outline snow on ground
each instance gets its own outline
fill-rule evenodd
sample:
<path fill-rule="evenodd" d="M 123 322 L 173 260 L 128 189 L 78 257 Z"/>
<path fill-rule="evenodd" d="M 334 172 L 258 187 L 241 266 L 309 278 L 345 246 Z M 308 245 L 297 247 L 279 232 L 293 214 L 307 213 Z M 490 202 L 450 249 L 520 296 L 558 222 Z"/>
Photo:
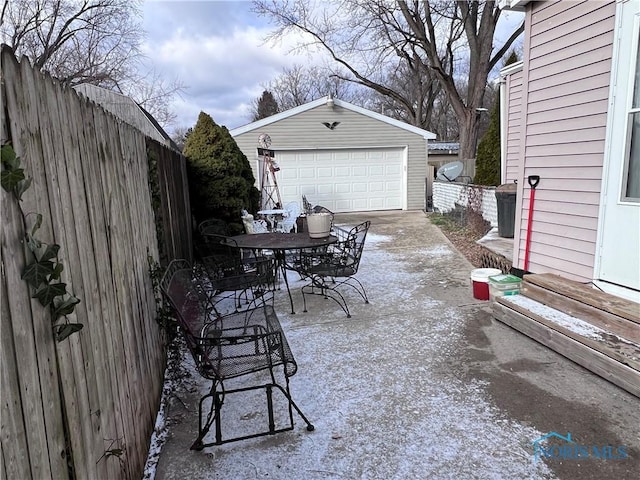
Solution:
<path fill-rule="evenodd" d="M 490 402 L 483 382 L 459 378 L 448 365 L 455 360 L 468 312 L 429 297 L 422 286 L 436 274 L 435 264 L 449 261 L 454 252 L 445 244 L 416 249 L 414 258 L 427 259 L 419 268 L 393 249 L 387 248 L 391 237 L 369 234 L 359 277 L 365 285 L 372 303 L 366 306 L 355 294 L 347 296 L 354 317 L 348 320 L 335 302 L 316 296 L 308 299 L 309 313 L 290 314 L 285 291 L 276 293 L 276 309 L 298 364 L 298 373 L 290 379 L 293 398 L 316 427 L 315 432 L 307 432 L 298 416 L 294 431 L 208 448 L 203 452 L 188 453 L 188 445 L 184 445 L 185 455 L 196 455 L 197 461 L 169 458 L 164 479 L 196 476 L 203 479 L 238 479 L 267 477 L 271 479 L 341 479 L 474 478 L 493 479 L 516 478 L 552 478 L 544 462 L 534 462 L 532 443 L 542 432 L 513 421 Z M 264 398 L 246 395 L 242 399 L 225 403 L 228 435 L 248 431 L 265 415 Z M 302 283 L 294 272 L 288 277 L 297 302 L 301 304 L 298 291 Z M 161 447 L 164 436 L 158 435 L 152 457 Z M 208 391 L 209 382 L 203 380 L 198 382 L 201 393 Z M 150 460 L 146 478 L 154 478 L 153 464 Z"/>

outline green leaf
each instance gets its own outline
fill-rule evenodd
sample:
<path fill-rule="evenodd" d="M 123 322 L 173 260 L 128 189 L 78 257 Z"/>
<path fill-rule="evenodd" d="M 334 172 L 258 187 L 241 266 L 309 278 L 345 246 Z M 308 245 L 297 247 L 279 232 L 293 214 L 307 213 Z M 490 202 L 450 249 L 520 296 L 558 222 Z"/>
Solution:
<path fill-rule="evenodd" d="M 31 234 L 26 234 L 27 240 L 27 245 L 29 249 L 33 254 L 37 256 L 37 251 L 41 248 L 42 244 L 42 242 L 36 238 Z"/>
<path fill-rule="evenodd" d="M 65 300 L 58 302 L 56 306 L 54 312 L 54 319 L 56 320 L 61 317 L 71 314 L 74 310 L 76 305 L 80 303 L 79 299 L 73 296 L 71 296 Z"/>
<path fill-rule="evenodd" d="M 50 278 L 50 280 L 59 280 L 64 267 L 62 263 L 58 262 L 59 263 L 56 263 Z"/>
<path fill-rule="evenodd" d="M 74 333 L 78 332 L 83 328 L 83 324 L 75 323 L 70 323 L 54 326 L 54 330 L 56 337 L 57 342 L 61 342 Z"/>
<path fill-rule="evenodd" d="M 22 169 L 10 169 L 6 170 L 3 170 L 0 175 L 0 182 L 3 189 L 8 192 L 12 192 L 16 188 L 19 183 L 25 179 L 24 170 Z"/>
<path fill-rule="evenodd" d="M 43 218 L 42 214 L 38 213 L 36 219 L 36 221 L 32 227 L 31 236 L 34 236 L 37 230 L 41 227 Z"/>
<path fill-rule="evenodd" d="M 47 279 L 54 271 L 54 266 L 52 261 L 41 261 L 39 262 L 35 262 L 28 265 L 23 270 L 21 278 L 34 288 L 38 288 L 43 283 L 47 283 Z"/>
<path fill-rule="evenodd" d="M 23 195 L 30 186 L 32 182 L 32 178 L 26 178 L 26 179 L 19 183 L 16 187 L 16 194 L 17 196 L 19 201 L 21 201 Z"/>
<path fill-rule="evenodd" d="M 1 161 L 3 165 L 4 165 L 9 169 L 14 169 L 19 168 L 20 164 L 19 156 L 17 157 L 13 148 L 9 145 L 3 145 L 1 148 Z"/>
<path fill-rule="evenodd" d="M 57 257 L 58 253 L 60 249 L 60 245 L 56 244 L 52 244 L 48 245 L 45 251 L 42 255 L 39 261 L 43 261 L 50 260 Z"/>
<path fill-rule="evenodd" d="M 45 306 L 50 305 L 53 301 L 55 297 L 64 295 L 66 292 L 66 283 L 55 283 L 53 284 L 46 284 L 37 289 L 32 298 L 38 299 L 41 305 Z"/>

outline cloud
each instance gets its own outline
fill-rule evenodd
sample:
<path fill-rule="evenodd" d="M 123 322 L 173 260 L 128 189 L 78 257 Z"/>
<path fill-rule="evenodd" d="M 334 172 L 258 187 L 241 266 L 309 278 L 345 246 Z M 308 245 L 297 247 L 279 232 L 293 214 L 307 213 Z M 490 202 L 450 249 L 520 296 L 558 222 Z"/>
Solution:
<path fill-rule="evenodd" d="M 292 36 L 277 44 L 265 43 L 265 39 L 270 30 L 269 25 L 249 11 L 250 2 L 153 2 L 144 3 L 145 24 L 148 34 L 143 50 L 157 69 L 169 78 L 179 78 L 187 87 L 182 99 L 176 99 L 173 105 L 178 117 L 177 126 L 189 127 L 195 125 L 199 111 L 206 111 L 218 124 L 233 128 L 248 123 L 251 102 L 262 93 L 261 84 L 267 83 L 281 73 L 283 67 L 288 67 L 296 63 L 318 62 L 322 54 L 312 57 L 295 55 L 290 53 L 298 39 Z"/>

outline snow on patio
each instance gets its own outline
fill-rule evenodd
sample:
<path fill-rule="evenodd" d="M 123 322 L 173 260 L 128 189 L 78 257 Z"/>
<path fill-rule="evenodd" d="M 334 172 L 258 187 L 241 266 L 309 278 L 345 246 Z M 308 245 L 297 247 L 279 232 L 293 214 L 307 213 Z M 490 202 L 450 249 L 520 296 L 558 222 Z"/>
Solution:
<path fill-rule="evenodd" d="M 544 462 L 534 462 L 532 441 L 541 436 L 541 432 L 513 421 L 489 402 L 484 382 L 458 378 L 447 365 L 455 358 L 465 323 L 473 312 L 464 311 L 458 305 L 435 300 L 427 295 L 423 285 L 446 272 L 447 266 L 456 253 L 446 244 L 412 248 L 393 247 L 392 238 L 369 233 L 358 277 L 367 289 L 371 303 L 365 306 L 361 299 L 349 292 L 347 297 L 353 317 L 349 320 L 335 302 L 318 297 L 308 298 L 308 313 L 303 313 L 299 288 L 302 284 L 295 273 L 288 275 L 299 313 L 290 315 L 286 291 L 276 292 L 276 308 L 299 367 L 291 382 L 292 397 L 317 429 L 308 433 L 301 419 L 294 414 L 294 431 L 208 448 L 201 452 L 189 451 L 190 442 L 159 451 L 172 437 L 172 430 L 184 424 L 174 424 L 163 430 L 164 414 L 159 414 L 157 431 L 162 432 L 152 447 L 145 478 L 154 478 L 158 455 L 163 463 L 161 478 L 171 478 L 238 479 L 268 477 L 274 479 L 496 478 L 552 478 Z M 240 402 L 230 395 L 222 413 L 237 430 L 226 432 L 230 436 L 245 430 L 244 425 L 266 416 L 264 397 L 243 397 Z M 201 395 L 208 391 L 210 384 L 197 376 L 190 357 L 185 354 L 184 361 L 191 370 Z M 197 411 L 192 411 L 188 423 L 191 442 L 197 435 Z"/>

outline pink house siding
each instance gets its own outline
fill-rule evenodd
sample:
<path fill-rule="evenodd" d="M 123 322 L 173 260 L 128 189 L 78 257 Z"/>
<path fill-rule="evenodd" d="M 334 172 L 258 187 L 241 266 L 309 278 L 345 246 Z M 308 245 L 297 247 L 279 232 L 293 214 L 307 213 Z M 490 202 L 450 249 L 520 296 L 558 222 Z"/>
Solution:
<path fill-rule="evenodd" d="M 529 270 L 535 273 L 554 272 L 579 281 L 593 280 L 598 221 L 598 213 L 604 155 L 606 118 L 608 105 L 615 9 L 615 1 L 532 2 L 527 11 L 527 26 L 523 73 L 522 114 L 518 168 L 518 210 L 514 243 L 514 267 L 523 268 L 529 209 L 530 188 L 527 183 L 528 175 L 538 175 L 542 178 L 536 192 L 530 252 Z"/>
<path fill-rule="evenodd" d="M 505 183 L 511 183 L 518 179 L 520 156 L 520 145 L 522 117 L 522 102 L 523 90 L 522 86 L 523 78 L 523 73 L 521 69 L 509 75 L 506 79 L 506 93 L 507 117 L 506 126 L 507 130 L 506 134 Z"/>

